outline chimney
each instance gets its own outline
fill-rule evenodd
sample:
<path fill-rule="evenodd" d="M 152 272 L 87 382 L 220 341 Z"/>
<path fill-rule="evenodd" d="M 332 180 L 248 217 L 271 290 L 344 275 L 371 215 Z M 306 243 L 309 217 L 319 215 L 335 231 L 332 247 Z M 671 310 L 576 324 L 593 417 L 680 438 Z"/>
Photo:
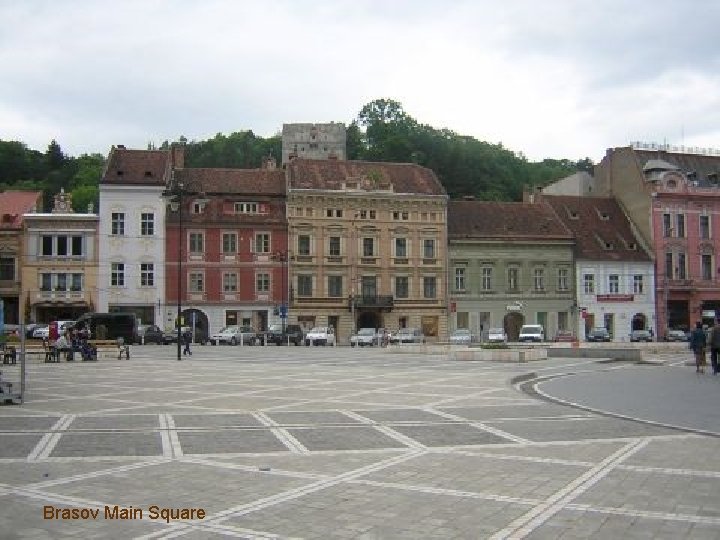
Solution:
<path fill-rule="evenodd" d="M 171 147 L 171 162 L 172 168 L 180 169 L 184 168 L 184 159 L 185 149 L 184 144 L 178 144 L 174 143 Z"/>

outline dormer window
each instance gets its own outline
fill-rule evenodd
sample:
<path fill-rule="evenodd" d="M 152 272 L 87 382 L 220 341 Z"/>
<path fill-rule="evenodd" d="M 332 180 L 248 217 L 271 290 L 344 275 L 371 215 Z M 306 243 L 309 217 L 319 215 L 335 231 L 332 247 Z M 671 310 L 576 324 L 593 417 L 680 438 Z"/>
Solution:
<path fill-rule="evenodd" d="M 144 175 L 147 179 L 148 178 L 153 176 L 151 171 L 145 171 Z"/>
<path fill-rule="evenodd" d="M 203 203 L 196 202 L 192 204 L 192 213 L 195 214 L 201 214 L 203 213 L 205 204 Z"/>
<path fill-rule="evenodd" d="M 257 203 L 251 202 L 235 202 L 234 205 L 234 210 L 236 214 L 255 214 L 259 213 L 259 208 Z"/>
<path fill-rule="evenodd" d="M 566 208 L 567 216 L 568 214 L 569 219 L 576 220 L 580 219 L 579 218 L 579 213 L 575 210 Z"/>
<path fill-rule="evenodd" d="M 604 247 L 607 250 L 612 250 L 614 247 L 613 243 L 609 242 L 605 242 Z"/>
<path fill-rule="evenodd" d="M 604 221 L 608 221 L 610 219 L 610 215 L 609 214 L 605 212 L 602 212 L 598 215 L 600 215 L 600 219 Z"/>
<path fill-rule="evenodd" d="M 117 176 L 122 176 L 124 175 L 124 171 L 123 170 L 119 170 L 116 172 Z"/>

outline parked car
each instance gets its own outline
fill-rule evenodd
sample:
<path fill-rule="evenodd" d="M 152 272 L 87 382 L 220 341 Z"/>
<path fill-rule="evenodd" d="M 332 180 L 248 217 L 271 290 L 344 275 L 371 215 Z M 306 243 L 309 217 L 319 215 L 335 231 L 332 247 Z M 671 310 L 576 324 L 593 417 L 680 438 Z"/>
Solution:
<path fill-rule="evenodd" d="M 652 342 L 653 338 L 648 330 L 638 329 L 640 330 L 634 330 L 631 332 L 630 339 L 631 342 Z"/>
<path fill-rule="evenodd" d="M 249 327 L 243 327 L 236 325 L 231 325 L 223 328 L 218 332 L 214 334 L 209 338 L 212 345 L 226 344 L 233 345 L 243 344 L 244 345 L 255 345 L 260 343 L 261 339 L 255 331 Z"/>
<path fill-rule="evenodd" d="M 518 339 L 521 342 L 541 342 L 545 341 L 545 336 L 544 329 L 542 325 L 523 325 L 521 328 Z"/>
<path fill-rule="evenodd" d="M 374 346 L 377 342 L 377 331 L 373 328 L 362 328 L 355 335 L 350 336 L 350 343 L 351 347 L 360 346 L 358 347 L 369 346 Z"/>
<path fill-rule="evenodd" d="M 26 325 L 25 326 L 25 337 L 28 339 L 32 338 L 35 336 L 33 334 L 35 330 L 36 329 L 45 325 L 34 323 L 30 323 Z"/>
<path fill-rule="evenodd" d="M 672 342 L 681 342 L 688 341 L 688 336 L 684 330 L 676 329 L 671 329 L 667 331 L 665 337 L 665 341 Z"/>
<path fill-rule="evenodd" d="M 469 345 L 472 341 L 472 335 L 469 329 L 457 329 L 450 335 L 449 340 L 450 344 L 465 345 Z"/>
<path fill-rule="evenodd" d="M 209 339 L 206 333 L 199 327 L 195 327 L 193 339 L 194 343 L 204 345 L 208 343 Z M 176 328 L 170 329 L 163 332 L 163 344 L 168 345 L 168 344 L 177 343 L 177 330 Z M 181 329 L 181 335 L 191 331 L 191 327 L 183 326 Z"/>
<path fill-rule="evenodd" d="M 49 337 L 49 325 L 45 324 L 37 324 L 33 330 L 32 337 L 36 339 L 45 339 Z"/>
<path fill-rule="evenodd" d="M 292 343 L 297 346 L 304 342 L 304 335 L 303 328 L 299 325 L 293 324 L 286 324 L 284 332 L 281 324 L 272 324 L 265 333 L 265 340 L 267 344 L 283 345 L 285 344 Z"/>
<path fill-rule="evenodd" d="M 603 327 L 597 327 L 591 329 L 588 333 L 586 337 L 588 342 L 611 342 L 611 337 L 608 330 Z"/>
<path fill-rule="evenodd" d="M 156 325 L 140 325 L 138 328 L 138 334 L 140 337 L 140 342 L 146 344 L 164 344 L 164 334 L 162 330 Z"/>
<path fill-rule="evenodd" d="M 399 331 L 390 335 L 389 342 L 394 344 L 411 343 L 425 343 L 425 337 L 419 328 L 402 328 L 398 330 Z"/>
<path fill-rule="evenodd" d="M 335 345 L 335 335 L 333 327 L 314 327 L 305 335 L 305 346 L 314 345 Z"/>
<path fill-rule="evenodd" d="M 576 341 L 575 335 L 571 331 L 565 330 L 558 330 L 555 335 L 554 340 L 556 342 L 572 342 Z"/>
<path fill-rule="evenodd" d="M 506 343 L 508 339 L 506 334 L 503 328 L 490 328 L 488 331 L 488 343 Z"/>

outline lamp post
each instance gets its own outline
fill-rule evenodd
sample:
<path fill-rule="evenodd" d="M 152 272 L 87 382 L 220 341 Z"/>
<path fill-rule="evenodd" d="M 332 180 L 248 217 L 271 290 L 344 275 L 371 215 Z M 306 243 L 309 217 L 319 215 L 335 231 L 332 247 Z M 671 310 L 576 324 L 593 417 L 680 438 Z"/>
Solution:
<path fill-rule="evenodd" d="M 279 314 L 281 318 L 282 335 L 285 336 L 286 325 L 286 321 L 288 314 L 288 309 L 286 297 L 287 287 L 287 283 L 286 266 L 288 262 L 288 250 L 274 252 L 273 259 L 280 262 L 282 271 L 281 282 L 281 305 L 279 310 Z"/>
<path fill-rule="evenodd" d="M 182 360 L 181 350 L 182 328 L 181 320 L 182 306 L 182 296 L 183 292 L 182 281 L 183 240 L 183 199 L 184 185 L 182 181 L 176 181 L 173 170 L 172 182 L 170 188 L 163 192 L 163 196 L 169 202 L 170 210 L 178 212 L 178 249 L 177 272 L 177 315 L 176 319 L 177 333 L 177 361 Z"/>

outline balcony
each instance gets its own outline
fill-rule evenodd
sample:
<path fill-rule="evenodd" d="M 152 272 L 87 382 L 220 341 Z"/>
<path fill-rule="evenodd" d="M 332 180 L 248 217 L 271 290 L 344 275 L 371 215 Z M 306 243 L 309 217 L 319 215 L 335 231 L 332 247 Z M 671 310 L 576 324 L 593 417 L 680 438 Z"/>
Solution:
<path fill-rule="evenodd" d="M 394 301 L 394 297 L 391 295 L 358 295 L 350 298 L 350 307 L 352 307 L 353 300 L 356 309 L 378 309 L 390 311 L 393 307 Z"/>
<path fill-rule="evenodd" d="M 377 258 L 375 257 L 361 257 L 360 262 L 360 264 L 365 265 L 373 265 L 377 264 Z"/>

